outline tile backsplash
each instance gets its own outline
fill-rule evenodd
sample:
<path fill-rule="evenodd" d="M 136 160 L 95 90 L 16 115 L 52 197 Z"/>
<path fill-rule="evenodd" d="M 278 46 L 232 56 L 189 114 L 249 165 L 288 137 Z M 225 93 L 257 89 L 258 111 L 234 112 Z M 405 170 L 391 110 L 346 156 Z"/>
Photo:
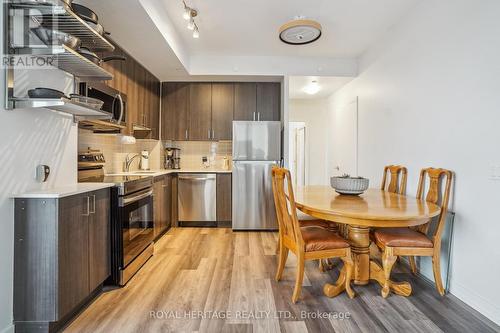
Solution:
<path fill-rule="evenodd" d="M 181 149 L 181 168 L 198 168 L 202 166 L 202 157 L 205 156 L 211 160 L 211 166 L 218 168 L 222 168 L 223 164 L 223 159 L 227 156 L 231 164 L 232 148 L 232 142 L 228 141 L 213 142 L 207 141 L 167 141 L 163 143 L 165 147 L 173 147 Z"/>
<path fill-rule="evenodd" d="M 79 152 L 83 152 L 90 148 L 99 150 L 103 153 L 106 160 L 105 167 L 105 173 L 114 173 L 123 172 L 126 156 L 131 153 L 139 153 L 143 150 L 148 150 L 150 153 L 150 169 L 157 170 L 163 168 L 164 152 L 164 147 L 175 147 L 181 149 L 181 168 L 187 168 L 194 169 L 202 167 L 202 156 L 208 157 L 211 161 L 212 166 L 217 168 L 222 167 L 224 157 L 227 156 L 231 164 L 232 148 L 232 143 L 229 141 L 213 142 L 199 141 L 162 141 L 146 139 L 138 139 L 134 145 L 124 145 L 119 142 L 121 136 L 105 134 L 95 134 L 91 131 L 79 129 L 78 146 Z M 130 170 L 139 170 L 139 159 L 136 159 L 132 164 Z"/>
<path fill-rule="evenodd" d="M 134 145 L 124 145 L 119 142 L 121 136 L 105 134 L 95 134 L 91 131 L 79 129 L 78 146 L 79 152 L 85 152 L 88 148 L 100 150 L 104 155 L 106 161 L 104 169 L 106 173 L 114 173 L 123 172 L 124 168 L 124 162 L 128 154 L 133 153 L 139 153 L 143 150 L 148 150 L 150 153 L 150 169 L 158 169 L 162 166 L 161 157 L 162 146 L 161 141 L 146 139 L 138 139 Z M 139 170 L 139 159 L 135 159 L 129 170 Z"/>

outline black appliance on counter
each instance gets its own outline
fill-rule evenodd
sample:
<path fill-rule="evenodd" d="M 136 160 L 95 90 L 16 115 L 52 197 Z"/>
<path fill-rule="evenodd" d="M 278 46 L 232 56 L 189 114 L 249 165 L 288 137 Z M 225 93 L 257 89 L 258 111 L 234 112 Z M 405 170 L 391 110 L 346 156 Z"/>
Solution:
<path fill-rule="evenodd" d="M 105 176 L 103 168 L 105 161 L 103 154 L 89 149 L 88 152 L 80 153 L 78 159 L 78 182 L 95 182 L 112 183 L 116 184 L 111 190 L 111 250 L 111 276 L 105 284 L 124 286 L 153 254 L 154 227 L 153 218 L 153 176 Z"/>
<path fill-rule="evenodd" d="M 167 169 L 180 169 L 180 151 L 182 151 L 178 148 L 168 147 L 166 148 L 165 149 L 165 153 L 164 168 Z"/>
<path fill-rule="evenodd" d="M 126 126 L 127 114 L 127 96 L 119 91 L 108 86 L 101 82 L 82 82 L 79 86 L 79 94 L 83 96 L 94 98 L 103 101 L 104 103 L 101 110 L 111 113 L 111 119 L 107 122 L 122 126 Z M 83 128 L 93 130 L 94 132 L 119 133 L 120 130 L 112 127 L 108 130 L 102 128 L 102 125 L 93 129 L 92 124 L 85 124 Z"/>

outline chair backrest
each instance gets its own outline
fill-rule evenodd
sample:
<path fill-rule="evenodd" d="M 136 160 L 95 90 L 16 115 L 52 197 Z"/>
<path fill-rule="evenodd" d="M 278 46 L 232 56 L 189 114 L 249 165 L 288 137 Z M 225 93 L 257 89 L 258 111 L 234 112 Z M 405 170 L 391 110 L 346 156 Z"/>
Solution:
<path fill-rule="evenodd" d="M 450 198 L 450 191 L 453 177 L 453 173 L 449 170 L 438 168 L 426 168 L 421 170 L 417 192 L 417 199 L 424 199 L 435 204 L 440 205 L 441 209 L 440 215 L 438 216 L 437 225 L 433 235 L 429 235 L 434 238 L 434 244 L 439 246 L 440 244 L 441 237 L 445 224 L 448 211 L 448 206 Z M 429 222 L 419 228 L 419 231 L 427 233 L 429 228 Z M 429 179 L 429 183 L 426 195 L 425 192 L 425 187 L 427 176 Z M 441 184 L 445 181 L 444 192 Z"/>
<path fill-rule="evenodd" d="M 381 189 L 390 192 L 405 195 L 406 191 L 407 177 L 407 168 L 403 166 L 397 165 L 388 165 L 384 169 L 383 179 L 381 185 Z M 387 174 L 390 173 L 390 180 L 387 186 Z"/>
<path fill-rule="evenodd" d="M 300 229 L 297 214 L 297 210 L 295 202 L 291 176 L 289 170 L 275 166 L 272 170 L 272 183 L 276 212 L 281 236 L 286 236 L 293 240 L 297 245 L 298 247 L 302 247 L 304 243 Z"/>

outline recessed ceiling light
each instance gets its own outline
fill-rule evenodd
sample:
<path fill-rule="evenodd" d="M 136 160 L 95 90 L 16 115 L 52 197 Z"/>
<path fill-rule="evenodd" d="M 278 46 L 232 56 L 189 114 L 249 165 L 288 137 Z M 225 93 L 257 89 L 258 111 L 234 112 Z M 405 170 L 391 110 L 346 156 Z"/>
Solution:
<path fill-rule="evenodd" d="M 303 88 L 303 91 L 308 94 L 311 95 L 317 94 L 321 89 L 321 88 L 317 82 L 315 80 Z"/>
<path fill-rule="evenodd" d="M 287 44 L 296 45 L 302 45 L 314 42 L 320 38 L 322 33 L 322 27 L 318 22 L 311 20 L 300 18 L 298 18 L 286 23 L 280 27 L 279 32 L 279 36 L 280 40 Z"/>

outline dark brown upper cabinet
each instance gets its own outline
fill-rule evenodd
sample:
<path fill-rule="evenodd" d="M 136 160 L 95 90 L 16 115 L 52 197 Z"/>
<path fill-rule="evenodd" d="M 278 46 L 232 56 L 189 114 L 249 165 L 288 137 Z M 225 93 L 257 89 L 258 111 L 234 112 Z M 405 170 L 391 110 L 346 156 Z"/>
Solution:
<path fill-rule="evenodd" d="M 234 120 L 243 121 L 248 121 L 257 120 L 257 87 L 256 83 L 234 83 Z"/>
<path fill-rule="evenodd" d="M 169 82 L 162 84 L 162 110 L 161 114 L 162 136 L 162 140 L 189 140 L 189 111 L 188 107 L 190 84 L 186 82 Z"/>
<path fill-rule="evenodd" d="M 115 76 L 112 80 L 106 81 L 107 85 L 127 95 L 127 112 L 126 116 L 127 128 L 127 133 L 140 138 L 159 139 L 160 85 L 160 81 L 136 60 L 116 44 L 114 53 L 98 54 L 101 56 L 118 55 L 126 57 L 126 61 L 112 61 L 103 63 L 103 68 Z M 151 132 L 145 131 L 138 133 L 134 133 L 134 125 L 150 128 Z"/>
<path fill-rule="evenodd" d="M 280 120 L 281 106 L 281 83 L 248 83 L 196 82 L 192 83 L 184 82 L 163 82 L 162 87 L 162 140 L 220 141 L 219 140 L 232 140 L 232 120 L 251 121 Z"/>
<path fill-rule="evenodd" d="M 211 140 L 212 138 L 212 83 L 193 83 L 190 85 L 189 108 L 189 140 Z"/>
<path fill-rule="evenodd" d="M 262 121 L 279 121 L 281 113 L 281 84 L 276 82 L 268 82 L 264 83 L 257 83 L 257 120 Z"/>
<path fill-rule="evenodd" d="M 212 83 L 212 140 L 232 140 L 232 126 L 234 107 L 234 84 L 230 83 Z"/>

